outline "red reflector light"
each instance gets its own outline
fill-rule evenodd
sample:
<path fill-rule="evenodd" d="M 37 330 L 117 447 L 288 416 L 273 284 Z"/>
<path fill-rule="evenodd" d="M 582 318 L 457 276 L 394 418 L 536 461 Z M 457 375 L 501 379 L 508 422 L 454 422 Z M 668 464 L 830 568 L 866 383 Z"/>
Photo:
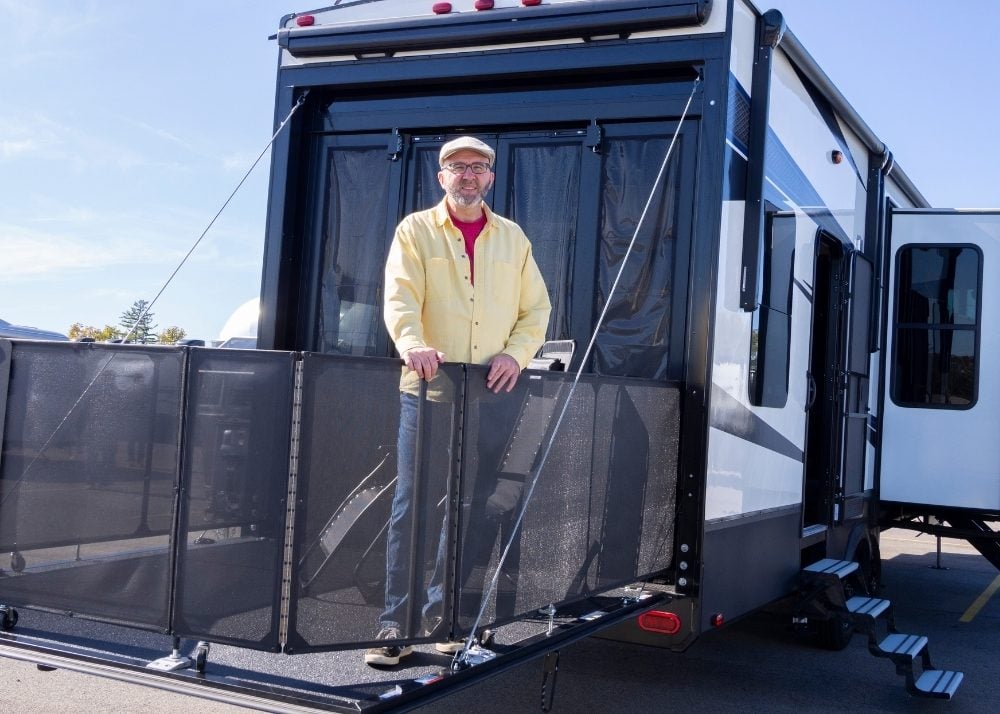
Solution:
<path fill-rule="evenodd" d="M 315 17 L 311 15 L 301 15 L 296 18 L 296 24 L 300 27 L 306 27 L 314 25 L 315 21 Z"/>
<path fill-rule="evenodd" d="M 494 0 L 476 0 L 474 7 L 478 11 L 493 9 L 494 5 Z"/>
<path fill-rule="evenodd" d="M 521 4 L 526 7 L 537 6 L 541 4 L 542 0 L 521 0 Z"/>
<path fill-rule="evenodd" d="M 438 14 L 449 14 L 452 10 L 452 4 L 449 2 L 438 2 L 433 5 L 432 8 L 433 13 Z"/>
<path fill-rule="evenodd" d="M 643 630 L 660 634 L 671 635 L 678 633 L 681 628 L 681 620 L 676 614 L 669 612 L 652 610 L 641 614 L 638 618 L 638 625 Z"/>
<path fill-rule="evenodd" d="M 710 619 L 710 623 L 712 626 L 717 628 L 722 627 L 725 622 L 725 616 L 721 613 L 714 613 Z"/>

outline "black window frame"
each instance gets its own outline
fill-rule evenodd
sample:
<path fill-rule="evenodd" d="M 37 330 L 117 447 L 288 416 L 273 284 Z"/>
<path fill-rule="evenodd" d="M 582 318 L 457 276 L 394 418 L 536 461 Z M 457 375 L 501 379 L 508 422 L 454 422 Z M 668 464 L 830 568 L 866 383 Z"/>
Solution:
<path fill-rule="evenodd" d="M 895 251 L 894 264 L 892 327 L 892 359 L 888 367 L 890 371 L 890 383 L 889 396 L 895 406 L 902 408 L 934 409 L 956 411 L 966 411 L 976 406 L 979 394 L 979 376 L 981 357 L 982 303 L 984 257 L 980 246 L 970 243 L 957 243 L 938 242 L 934 243 L 905 243 Z M 900 322 L 899 317 L 901 286 L 901 269 L 904 253 L 913 250 L 943 249 L 960 251 L 967 249 L 972 250 L 977 258 L 977 287 L 975 323 L 971 324 Z M 899 398 L 900 378 L 899 360 L 900 354 L 900 329 L 911 330 L 922 329 L 926 331 L 973 332 L 974 347 L 972 377 L 972 393 L 968 404 L 961 404 L 905 401 Z"/>

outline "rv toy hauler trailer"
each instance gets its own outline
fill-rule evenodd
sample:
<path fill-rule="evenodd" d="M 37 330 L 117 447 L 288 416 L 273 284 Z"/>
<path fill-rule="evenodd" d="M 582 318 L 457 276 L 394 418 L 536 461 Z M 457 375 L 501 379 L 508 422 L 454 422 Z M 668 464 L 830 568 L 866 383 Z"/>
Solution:
<path fill-rule="evenodd" d="M 962 674 L 929 668 L 925 639 L 889 631 L 891 604 L 877 597 L 880 527 L 901 522 L 930 529 L 957 523 L 989 550 L 1000 491 L 1000 455 L 983 435 L 997 424 L 995 379 L 978 366 L 999 348 L 983 326 L 999 304 L 983 277 L 996 261 L 1000 214 L 928 210 L 927 202 L 774 11 L 762 14 L 747 2 L 611 1 L 437 3 L 358 1 L 284 18 L 277 36 L 280 53 L 258 351 L 3 342 L 0 545 L 13 553 L 0 578 L 4 627 L 14 627 L 18 608 L 66 613 L 166 635 L 177 651 L 147 670 L 133 652 L 105 645 L 97 655 L 51 633 L 42 644 L 15 632 L 2 638 L 3 652 L 160 683 L 219 699 L 253 692 L 267 701 L 354 710 L 409 706 L 593 632 L 681 649 L 708 630 L 782 599 L 837 647 L 863 631 L 874 654 L 892 659 L 912 693 L 950 698 Z M 431 643 L 419 606 L 439 542 L 446 548 L 445 614 L 436 631 L 476 643 L 443 678 L 432 672 L 408 687 L 363 666 L 346 685 L 212 670 L 207 642 L 289 654 L 357 649 L 375 644 L 385 571 L 385 527 L 395 474 L 399 363 L 381 323 L 382 270 L 393 228 L 401 216 L 439 201 L 437 154 L 445 140 L 472 133 L 497 149 L 492 209 L 517 221 L 530 237 L 554 307 L 547 338 L 586 346 L 605 307 L 593 350 L 576 349 L 565 372 L 530 370 L 503 399 L 488 392 L 478 365 L 444 365 L 447 397 L 422 400 L 416 482 L 423 516 L 413 520 L 409 605 L 401 643 Z M 487 568 L 500 588 L 458 576 L 481 501 L 501 484 L 532 497 L 493 526 L 497 543 Z M 967 464 L 941 464 L 934 445 L 979 438 Z M 180 641 L 203 642 L 185 657 Z M 952 490 L 938 485 L 950 465 Z"/>

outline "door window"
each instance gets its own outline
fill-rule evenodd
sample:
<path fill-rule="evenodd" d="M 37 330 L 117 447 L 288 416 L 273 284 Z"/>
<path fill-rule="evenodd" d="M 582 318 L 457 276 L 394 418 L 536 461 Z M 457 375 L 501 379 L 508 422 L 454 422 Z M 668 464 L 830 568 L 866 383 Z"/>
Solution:
<path fill-rule="evenodd" d="M 897 269 L 897 295 L 895 315 L 895 342 L 891 393 L 893 401 L 900 406 L 969 409 L 976 401 L 977 383 L 977 346 L 979 342 L 979 298 L 981 291 L 981 253 L 974 246 L 910 245 L 899 249 Z"/>

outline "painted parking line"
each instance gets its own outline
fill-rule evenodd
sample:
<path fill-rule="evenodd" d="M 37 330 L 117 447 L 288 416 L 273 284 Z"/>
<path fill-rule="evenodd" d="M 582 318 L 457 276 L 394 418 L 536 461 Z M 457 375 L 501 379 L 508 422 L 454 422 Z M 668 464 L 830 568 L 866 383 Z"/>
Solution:
<path fill-rule="evenodd" d="M 959 621 L 965 623 L 971 622 L 992 596 L 1000 587 L 1000 574 L 991 583 L 970 606 L 962 616 Z"/>

